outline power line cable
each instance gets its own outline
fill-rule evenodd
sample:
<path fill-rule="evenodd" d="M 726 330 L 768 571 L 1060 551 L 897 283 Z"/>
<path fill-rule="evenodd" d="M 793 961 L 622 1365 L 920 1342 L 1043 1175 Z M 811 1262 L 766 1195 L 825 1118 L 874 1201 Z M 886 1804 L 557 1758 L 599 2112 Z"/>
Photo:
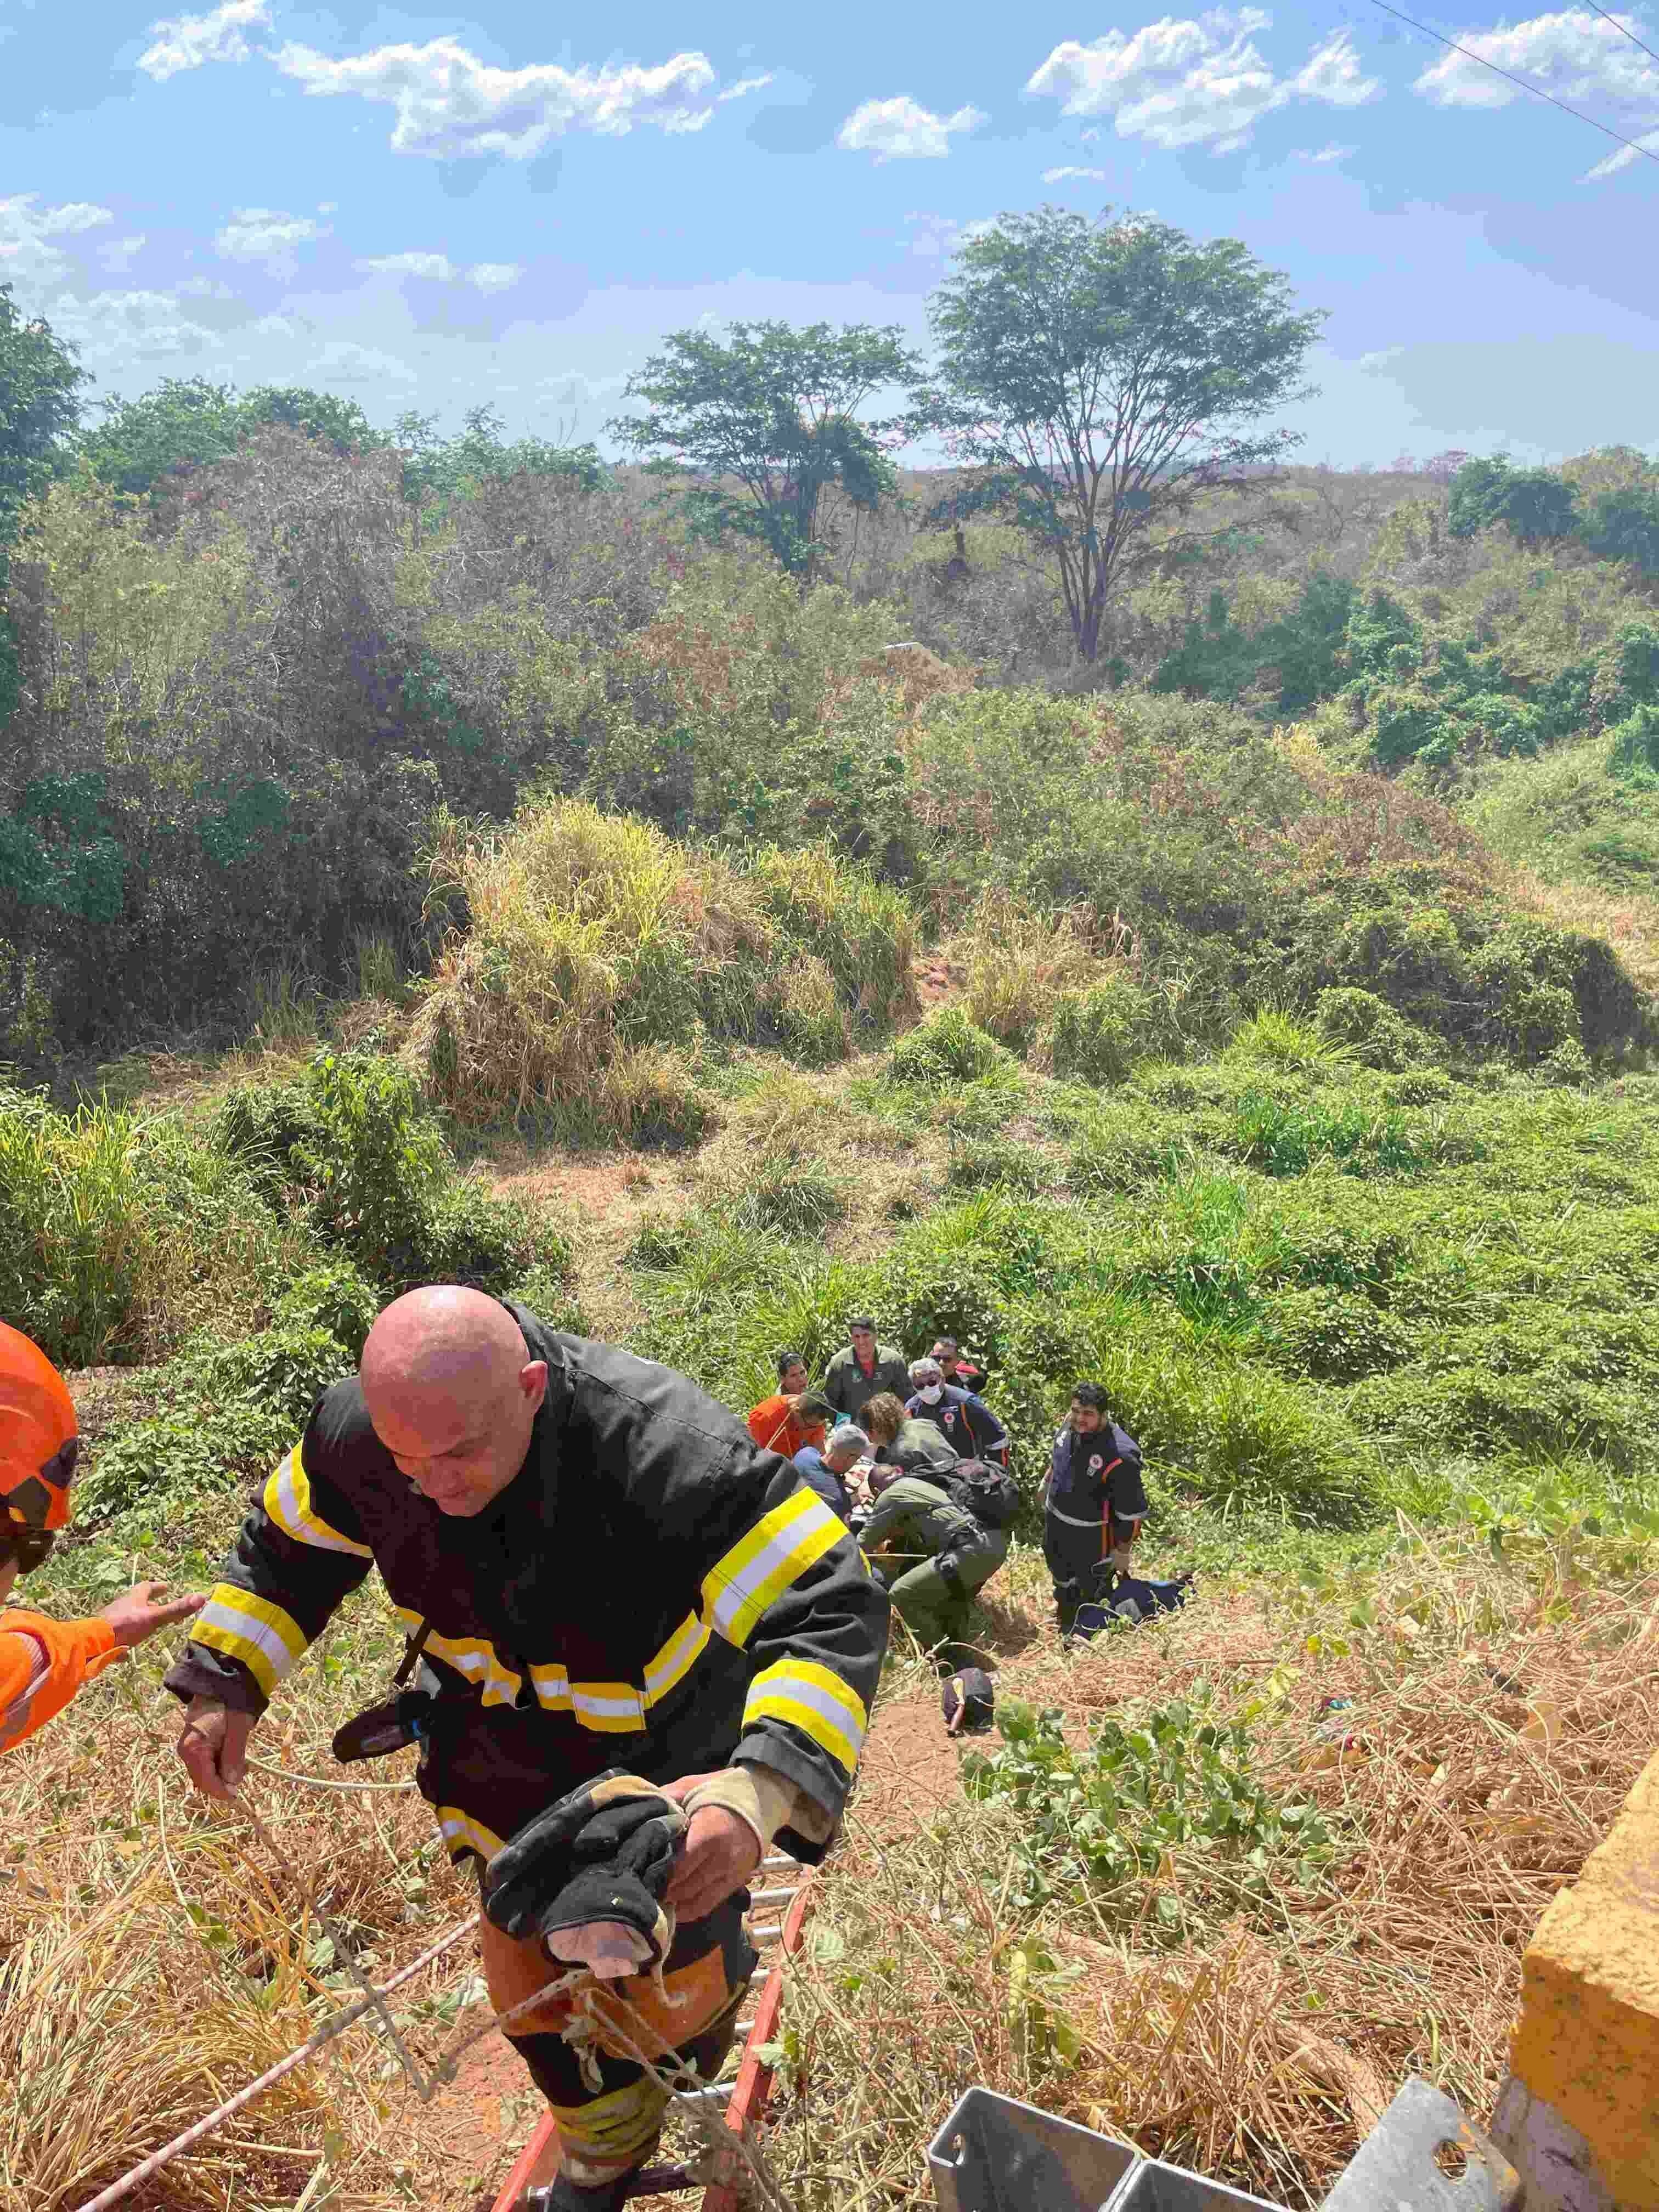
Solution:
<path fill-rule="evenodd" d="M 1588 0 L 1588 4 L 1599 15 L 1603 16 L 1643 52 L 1656 62 L 1659 62 L 1659 52 L 1636 36 L 1625 22 L 1598 4 L 1600 0 Z"/>
<path fill-rule="evenodd" d="M 1413 18 L 1392 5 L 1389 0 L 1373 0 L 1373 3 L 1400 21 L 1493 71 L 1523 91 L 1540 98 L 1641 155 L 1659 164 L 1659 152 L 1626 137 L 1604 124 L 1508 70 L 1479 53 Z"/>

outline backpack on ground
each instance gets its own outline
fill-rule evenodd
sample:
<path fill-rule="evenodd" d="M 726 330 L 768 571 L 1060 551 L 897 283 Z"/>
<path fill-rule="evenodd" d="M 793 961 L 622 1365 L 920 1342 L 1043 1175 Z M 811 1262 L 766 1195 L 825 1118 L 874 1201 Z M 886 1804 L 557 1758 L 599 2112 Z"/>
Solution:
<path fill-rule="evenodd" d="M 945 1476 L 944 1486 L 955 1504 L 984 1526 L 1000 1530 L 1012 1523 L 1019 1510 L 1022 1495 L 1011 1472 L 996 1465 L 976 1458 L 961 1461 Z"/>

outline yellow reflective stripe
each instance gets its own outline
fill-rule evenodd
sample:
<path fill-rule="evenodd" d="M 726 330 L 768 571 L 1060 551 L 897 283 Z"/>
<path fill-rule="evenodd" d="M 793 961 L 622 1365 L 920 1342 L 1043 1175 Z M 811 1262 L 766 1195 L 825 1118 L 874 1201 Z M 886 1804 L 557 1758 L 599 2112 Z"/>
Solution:
<path fill-rule="evenodd" d="M 306 1649 L 307 1637 L 294 1619 L 280 1607 L 226 1583 L 215 1587 L 208 1604 L 192 1623 L 190 1639 L 240 1662 L 248 1668 L 268 1698 Z"/>
<path fill-rule="evenodd" d="M 782 1719 L 800 1729 L 832 1756 L 851 1777 L 867 1729 L 867 1709 L 854 1690 L 830 1670 L 812 1662 L 787 1658 L 762 1671 L 751 1683 L 744 1713 L 744 1728 L 762 1718 Z"/>
<path fill-rule="evenodd" d="M 299 1443 L 295 1444 L 268 1480 L 264 1494 L 264 1510 L 272 1522 L 293 1540 L 325 1550 L 367 1559 L 372 1556 L 370 1547 L 337 1531 L 316 1512 Z"/>
<path fill-rule="evenodd" d="M 756 1625 L 776 1598 L 848 1534 L 845 1524 L 809 1490 L 802 1488 L 766 1515 L 710 1571 L 702 1585 L 702 1618 L 728 1642 L 741 1649 Z"/>
<path fill-rule="evenodd" d="M 482 1703 L 486 1706 L 515 1703 L 524 1678 L 504 1665 L 489 1640 L 480 1638 L 452 1638 L 433 1632 L 427 1635 L 422 1656 L 442 1659 L 482 1692 Z M 400 1606 L 395 1609 L 411 1631 L 418 1626 L 422 1615 Z"/>
<path fill-rule="evenodd" d="M 494 1832 L 458 1808 L 441 1804 L 436 1809 L 441 1832 L 453 1857 L 469 1849 L 477 1850 L 488 1861 L 503 1848 L 503 1839 Z"/>
<path fill-rule="evenodd" d="M 580 1724 L 596 1732 L 628 1732 L 645 1729 L 645 1701 L 639 1690 L 626 1683 L 572 1683 L 562 1665 L 533 1663 L 528 1671 L 538 1701 L 545 1711 L 569 1712 Z"/>
<path fill-rule="evenodd" d="M 690 1614 L 645 1668 L 644 1680 L 647 1706 L 659 1703 L 682 1680 L 707 1647 L 710 1635 L 709 1628 L 694 1614 Z"/>
<path fill-rule="evenodd" d="M 579 1723 L 598 1732 L 624 1732 L 642 1730 L 646 1726 L 644 1705 L 638 1690 L 625 1683 L 574 1683 L 570 1685 L 570 1705 Z"/>

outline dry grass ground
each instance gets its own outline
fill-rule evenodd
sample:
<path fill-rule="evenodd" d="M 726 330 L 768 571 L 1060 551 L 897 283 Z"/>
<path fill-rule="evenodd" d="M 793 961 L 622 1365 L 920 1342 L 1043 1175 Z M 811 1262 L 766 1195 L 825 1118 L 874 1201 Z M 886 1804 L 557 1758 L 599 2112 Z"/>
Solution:
<path fill-rule="evenodd" d="M 1182 1613 L 1067 1660 L 1045 1633 L 1000 1669 L 1000 1692 L 1061 1709 L 1073 1741 L 1102 1712 L 1130 1717 L 1208 1686 L 1216 1717 L 1252 1717 L 1260 1775 L 1277 1798 L 1311 1797 L 1329 1821 L 1338 1853 L 1313 1881 L 1287 1878 L 1262 1907 L 1228 1907 L 1202 1853 L 1176 1853 L 1132 1898 L 1054 1903 L 1024 1917 L 1007 1905 L 1011 1814 L 957 1796 L 933 1685 L 916 1685 L 906 1752 L 890 1705 L 845 1847 L 821 1885 L 817 1930 L 785 2014 L 799 2075 L 777 2105 L 770 2152 L 806 2212 L 931 2201 L 922 2152 L 957 2094 L 974 2081 L 1034 2101 L 1288 2205 L 1316 2205 L 1406 2076 L 1425 2074 L 1484 2119 L 1502 2079 L 1524 1946 L 1547 1904 L 1603 1834 L 1659 1734 L 1656 1589 L 1540 1589 L 1466 1545 L 1403 1557 L 1373 1595 L 1380 1626 L 1358 1635 L 1338 1609 L 1287 1619 L 1285 1604 L 1246 1589 L 1206 1594 Z M 1327 1741 L 1315 1726 L 1324 1697 L 1352 1698 L 1351 1745 Z M 1186 1932 L 1174 1943 L 1158 1937 L 1158 1898 L 1165 1889 L 1180 1899 Z M 1015 1562 L 1015 1618 L 1041 1603 L 1036 1561 Z M 1082 2046 L 1073 2063 L 1060 2063 L 1047 2014 L 1063 2013 Z M 1310 1655 L 1307 1640 L 1340 1631 L 1353 1646 L 1344 1657 Z"/>

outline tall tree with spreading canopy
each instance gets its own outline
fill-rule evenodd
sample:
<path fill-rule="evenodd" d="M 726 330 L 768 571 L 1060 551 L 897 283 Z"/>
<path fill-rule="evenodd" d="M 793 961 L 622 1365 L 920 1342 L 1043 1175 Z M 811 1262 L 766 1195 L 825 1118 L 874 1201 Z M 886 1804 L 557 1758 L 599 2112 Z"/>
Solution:
<path fill-rule="evenodd" d="M 967 479 L 933 511 L 936 523 L 983 511 L 1004 514 L 1056 556 L 1079 655 L 1095 660 L 1107 605 L 1130 556 L 1161 522 L 1188 509 L 1194 493 L 1279 459 L 1301 441 L 1291 431 L 1256 427 L 1291 400 L 1308 396 L 1302 369 L 1323 314 L 1291 312 L 1289 281 L 1229 239 L 1199 244 L 1170 224 L 1132 216 L 1096 221 L 1047 204 L 1036 213 L 1003 217 L 960 248 L 957 269 L 930 301 L 929 319 L 941 354 L 933 384 L 914 395 L 918 420 L 938 428 Z"/>
<path fill-rule="evenodd" d="M 9 553 L 24 505 L 41 490 L 66 457 L 67 443 L 79 418 L 78 388 L 90 379 L 74 360 L 74 349 L 56 337 L 44 319 L 27 319 L 17 311 L 12 286 L 0 283 L 0 590 L 7 581 Z M 6 616 L 0 612 L 0 728 L 6 726 L 16 702 L 17 668 L 14 635 Z"/>
<path fill-rule="evenodd" d="M 900 327 L 848 326 L 836 332 L 824 322 L 798 331 L 783 321 L 733 322 L 729 343 L 695 330 L 672 333 L 624 392 L 651 403 L 648 415 L 613 418 L 607 428 L 629 451 L 655 456 L 651 465 L 670 476 L 714 478 L 687 484 L 675 501 L 693 537 L 711 542 L 732 534 L 763 543 L 787 574 L 808 580 L 823 535 L 823 494 L 835 484 L 855 507 L 869 512 L 897 492 L 897 477 L 890 454 L 911 434 L 907 417 L 860 423 L 855 412 L 877 389 L 913 382 L 922 372 L 921 359 L 904 345 Z M 720 480 L 734 478 L 744 487 L 741 495 L 724 489 Z"/>

